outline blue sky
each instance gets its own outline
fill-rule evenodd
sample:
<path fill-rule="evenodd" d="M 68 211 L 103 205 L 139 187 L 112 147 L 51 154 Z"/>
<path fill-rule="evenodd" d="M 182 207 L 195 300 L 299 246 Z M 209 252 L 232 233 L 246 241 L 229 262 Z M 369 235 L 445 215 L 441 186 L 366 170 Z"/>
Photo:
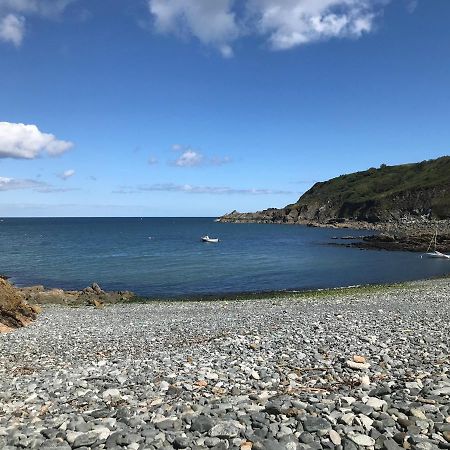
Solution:
<path fill-rule="evenodd" d="M 430 159 L 450 153 L 450 1 L 444 0 L 131 0 L 0 0 L 0 216 L 216 216 L 232 210 L 250 211 L 292 203 L 316 181 L 367 168 Z"/>

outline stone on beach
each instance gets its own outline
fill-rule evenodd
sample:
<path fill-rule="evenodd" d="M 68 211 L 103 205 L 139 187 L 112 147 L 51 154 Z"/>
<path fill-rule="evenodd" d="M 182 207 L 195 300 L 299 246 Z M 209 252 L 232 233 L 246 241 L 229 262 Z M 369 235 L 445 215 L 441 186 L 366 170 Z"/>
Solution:
<path fill-rule="evenodd" d="M 357 362 L 350 360 L 346 361 L 346 363 L 349 368 L 357 370 L 365 370 L 370 368 L 370 364 L 369 363 L 365 363 Z"/>
<path fill-rule="evenodd" d="M 364 356 L 358 355 L 354 355 L 353 357 L 353 361 L 356 363 L 366 363 L 366 358 Z"/>
<path fill-rule="evenodd" d="M 366 447 L 370 447 L 374 446 L 375 442 L 375 440 L 369 436 L 364 434 L 356 433 L 358 434 L 353 434 L 349 436 L 352 441 L 356 444 L 360 446 Z"/>

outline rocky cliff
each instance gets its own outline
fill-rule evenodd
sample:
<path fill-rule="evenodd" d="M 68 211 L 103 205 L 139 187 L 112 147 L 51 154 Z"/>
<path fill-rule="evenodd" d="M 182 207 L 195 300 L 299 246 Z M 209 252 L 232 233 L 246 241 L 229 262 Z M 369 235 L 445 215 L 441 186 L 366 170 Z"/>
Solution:
<path fill-rule="evenodd" d="M 320 225 L 344 224 L 348 222 L 371 226 L 378 224 L 395 223 L 418 220 L 437 220 L 450 219 L 450 156 L 440 158 L 419 163 L 394 166 L 381 165 L 378 169 L 372 168 L 365 171 L 340 176 L 325 182 L 318 182 L 295 203 L 280 209 L 269 209 L 253 213 L 240 213 L 236 211 L 219 218 L 224 222 L 294 223 Z"/>

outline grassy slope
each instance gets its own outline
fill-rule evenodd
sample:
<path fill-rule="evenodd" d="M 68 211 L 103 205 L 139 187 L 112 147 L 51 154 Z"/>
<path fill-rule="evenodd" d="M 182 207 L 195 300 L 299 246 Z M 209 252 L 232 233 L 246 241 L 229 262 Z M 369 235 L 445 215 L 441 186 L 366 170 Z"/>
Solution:
<path fill-rule="evenodd" d="M 338 198 L 341 203 L 346 202 L 356 204 L 371 202 L 376 202 L 380 203 L 402 193 L 435 188 L 447 188 L 447 194 L 434 199 L 433 207 L 445 216 L 450 212 L 450 157 L 446 156 L 435 160 L 425 161 L 419 163 L 394 166 L 382 166 L 378 169 L 372 168 L 368 170 L 340 176 L 325 182 L 317 183 L 306 193 L 301 197 L 294 207 L 303 203 L 313 198 L 320 201 L 325 201 L 331 198 Z"/>

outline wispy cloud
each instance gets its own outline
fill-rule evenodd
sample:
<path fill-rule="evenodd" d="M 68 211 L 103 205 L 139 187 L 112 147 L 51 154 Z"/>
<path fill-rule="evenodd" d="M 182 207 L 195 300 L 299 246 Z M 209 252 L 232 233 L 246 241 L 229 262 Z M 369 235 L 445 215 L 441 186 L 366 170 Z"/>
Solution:
<path fill-rule="evenodd" d="M 51 186 L 47 186 L 45 187 L 33 189 L 37 192 L 42 193 L 61 193 L 82 190 L 79 188 L 68 188 Z"/>
<path fill-rule="evenodd" d="M 45 182 L 31 179 L 19 179 L 7 177 L 0 177 L 0 191 L 23 190 L 32 190 L 36 192 L 43 193 L 52 193 L 72 191 L 79 189 L 73 188 L 63 188 L 51 185 Z"/>
<path fill-rule="evenodd" d="M 67 151 L 73 147 L 73 143 L 69 141 L 59 140 L 52 134 L 41 132 L 36 125 L 27 125 L 20 123 L 0 122 L 0 158 L 33 159 L 45 154 L 52 156 L 57 156 Z"/>
<path fill-rule="evenodd" d="M 219 166 L 230 163 L 232 162 L 231 158 L 227 156 L 223 157 L 214 156 L 208 159 L 209 164 L 216 166 Z"/>
<path fill-rule="evenodd" d="M 171 161 L 171 164 L 180 167 L 187 167 L 212 166 L 219 166 L 231 162 L 231 159 L 228 157 L 222 157 L 216 156 L 208 157 L 198 150 L 194 149 L 190 147 L 186 147 L 179 144 L 175 144 L 172 146 L 172 150 L 179 153 L 179 156 L 175 160 Z"/>
<path fill-rule="evenodd" d="M 412 14 L 413 13 L 414 13 L 417 8 L 419 4 L 419 1 L 417 0 L 406 0 L 406 7 L 408 12 Z"/>
<path fill-rule="evenodd" d="M 58 175 L 58 177 L 62 179 L 62 180 L 66 180 L 75 175 L 75 173 L 76 173 L 74 169 L 68 169 Z"/>
<path fill-rule="evenodd" d="M 5 191 L 21 189 L 35 189 L 44 188 L 48 185 L 46 183 L 34 180 L 28 179 L 17 179 L 6 177 L 0 177 L 0 191 Z"/>
<path fill-rule="evenodd" d="M 227 195 L 280 195 L 293 194 L 289 191 L 266 189 L 242 189 L 227 187 L 205 186 L 199 186 L 188 184 L 162 183 L 161 184 L 141 185 L 135 187 L 123 186 L 112 192 L 118 194 L 132 194 L 146 192 L 180 192 L 190 194 L 204 194 Z"/>
<path fill-rule="evenodd" d="M 148 164 L 151 165 L 157 165 L 159 161 L 158 160 L 156 157 L 152 156 L 151 155 L 148 159 Z"/>
<path fill-rule="evenodd" d="M 149 9 L 155 23 L 156 29 L 161 32 L 179 34 L 181 29 L 184 35 L 192 35 L 204 44 L 215 47 L 225 58 L 233 55 L 233 42 L 240 37 L 248 35 L 262 35 L 273 50 L 284 50 L 300 45 L 333 38 L 358 38 L 364 34 L 372 31 L 375 19 L 389 0 L 245 0 L 239 3 L 232 0 L 149 0 Z"/>

